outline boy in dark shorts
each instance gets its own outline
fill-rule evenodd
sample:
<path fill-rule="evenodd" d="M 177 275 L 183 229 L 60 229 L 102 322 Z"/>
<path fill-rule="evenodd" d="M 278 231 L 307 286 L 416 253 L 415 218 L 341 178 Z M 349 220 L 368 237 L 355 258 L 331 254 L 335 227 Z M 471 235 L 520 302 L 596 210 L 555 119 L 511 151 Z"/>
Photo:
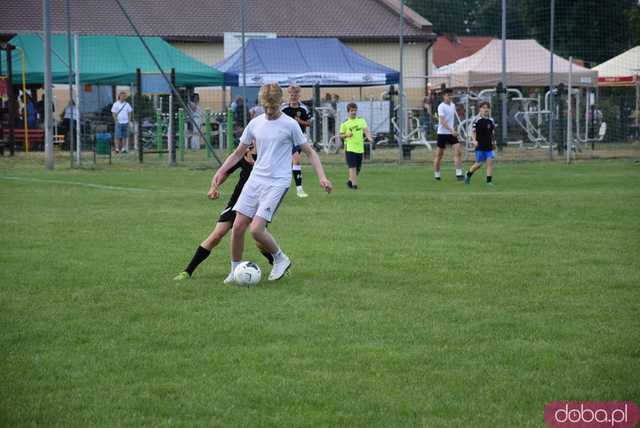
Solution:
<path fill-rule="evenodd" d="M 476 162 L 469 168 L 464 180 L 465 184 L 469 184 L 472 176 L 474 172 L 481 168 L 483 163 L 487 162 L 487 167 L 486 184 L 493 185 L 492 181 L 493 169 L 493 159 L 496 157 L 494 151 L 496 147 L 494 134 L 495 128 L 494 121 L 489 117 L 490 111 L 490 104 L 487 102 L 481 102 L 479 105 L 480 116 L 475 121 L 473 125 L 472 138 L 472 142 L 475 148 Z"/>
<path fill-rule="evenodd" d="M 347 186 L 352 189 L 357 190 L 358 186 L 357 178 L 360 172 L 364 150 L 364 136 L 366 136 L 369 142 L 373 141 L 372 137 L 368 129 L 368 126 L 364 118 L 357 116 L 357 104 L 350 102 L 347 106 L 348 119 L 340 125 L 340 135 L 344 142 L 345 146 L 345 153 L 349 178 L 347 182 Z"/>
<path fill-rule="evenodd" d="M 235 164 L 226 174 L 225 179 L 235 171 L 240 169 L 240 176 L 232 195 L 224 210 L 220 214 L 218 221 L 214 229 L 211 233 L 200 245 L 196 250 L 191 260 L 183 272 L 179 273 L 173 280 L 180 281 L 190 279 L 198 265 L 204 261 L 210 254 L 213 248 L 217 246 L 227 233 L 231 230 L 236 214 L 232 209 L 238 199 L 245 184 L 248 179 L 253 168 L 256 156 L 255 147 L 251 147 L 242 159 Z M 212 181 L 212 183 L 208 193 L 208 197 L 213 200 L 219 198 L 220 194 L 218 186 Z M 259 248 L 262 254 L 266 257 L 270 264 L 273 264 L 273 256 L 268 252 Z"/>
<path fill-rule="evenodd" d="M 288 116 L 294 119 L 298 124 L 304 135 L 307 127 L 310 126 L 311 115 L 309 110 L 300 100 L 301 88 L 296 85 L 290 85 L 287 90 L 289 97 L 289 102 L 283 107 L 281 111 Z M 292 173 L 296 186 L 296 193 L 298 197 L 303 198 L 308 197 L 302 186 L 302 179 L 301 160 L 300 156 L 301 150 L 299 146 L 294 146 L 292 156 Z"/>
<path fill-rule="evenodd" d="M 437 132 L 437 144 L 436 153 L 434 159 L 434 177 L 437 181 L 441 180 L 440 169 L 441 162 L 446 146 L 451 145 L 453 149 L 453 154 L 456 173 L 456 177 L 459 181 L 463 179 L 462 164 L 462 154 L 460 144 L 458 140 L 458 134 L 455 128 L 455 124 L 456 108 L 451 99 L 452 93 L 452 89 L 445 89 L 443 93 L 443 100 L 437 108 L 439 121 Z"/>

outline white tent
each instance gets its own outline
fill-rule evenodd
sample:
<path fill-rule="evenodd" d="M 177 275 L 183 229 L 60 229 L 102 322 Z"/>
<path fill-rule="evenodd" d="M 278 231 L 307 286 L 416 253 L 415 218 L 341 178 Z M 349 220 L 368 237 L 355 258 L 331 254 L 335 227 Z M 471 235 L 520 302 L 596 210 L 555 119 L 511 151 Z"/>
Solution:
<path fill-rule="evenodd" d="M 493 40 L 488 44 L 471 56 L 461 59 L 454 63 L 440 68 L 431 75 L 430 82 L 437 87 L 444 83 L 447 87 L 480 88 L 494 87 L 501 81 L 502 59 L 502 40 Z M 550 69 L 550 52 L 533 39 L 526 40 L 506 40 L 507 58 L 507 86 L 541 87 L 549 85 Z M 573 63 L 572 70 L 572 87 L 591 87 L 596 86 L 598 73 Z M 557 85 L 561 83 L 568 85 L 569 81 L 569 61 L 554 54 L 554 83 Z"/>
<path fill-rule="evenodd" d="M 637 46 L 593 68 L 598 71 L 598 82 L 599 86 L 633 86 L 640 78 L 640 46 Z"/>

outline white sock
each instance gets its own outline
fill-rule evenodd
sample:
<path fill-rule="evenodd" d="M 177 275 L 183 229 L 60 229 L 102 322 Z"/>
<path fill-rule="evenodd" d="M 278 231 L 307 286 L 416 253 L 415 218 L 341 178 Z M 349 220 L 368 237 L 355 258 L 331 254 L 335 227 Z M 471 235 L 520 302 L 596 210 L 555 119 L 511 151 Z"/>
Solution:
<path fill-rule="evenodd" d="M 463 170 L 461 169 L 456 169 L 456 176 L 460 176 L 463 175 Z"/>
<path fill-rule="evenodd" d="M 436 171 L 435 170 L 434 175 L 436 178 L 440 178 L 441 176 L 440 171 Z"/>
<path fill-rule="evenodd" d="M 240 261 L 231 261 L 231 272 L 234 272 L 236 267 L 242 262 Z"/>
<path fill-rule="evenodd" d="M 272 257 L 274 258 L 274 261 L 278 261 L 282 259 L 284 255 L 284 254 L 281 249 L 277 249 L 279 250 L 275 253 L 272 253 Z"/>
<path fill-rule="evenodd" d="M 296 186 L 297 191 L 299 192 L 303 191 L 303 187 L 301 186 Z"/>

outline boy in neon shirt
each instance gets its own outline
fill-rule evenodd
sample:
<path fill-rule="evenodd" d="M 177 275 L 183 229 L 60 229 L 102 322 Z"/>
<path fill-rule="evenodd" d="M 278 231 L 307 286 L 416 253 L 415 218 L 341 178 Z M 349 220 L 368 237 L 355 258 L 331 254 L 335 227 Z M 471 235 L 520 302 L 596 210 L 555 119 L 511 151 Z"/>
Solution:
<path fill-rule="evenodd" d="M 353 103 L 347 104 L 348 119 L 340 125 L 340 135 L 344 142 L 345 146 L 345 153 L 349 177 L 347 185 L 350 189 L 358 190 L 358 184 L 357 177 L 360 173 L 364 149 L 364 135 L 371 144 L 373 140 L 368 128 L 368 126 L 364 118 L 357 116 L 357 104 Z"/>

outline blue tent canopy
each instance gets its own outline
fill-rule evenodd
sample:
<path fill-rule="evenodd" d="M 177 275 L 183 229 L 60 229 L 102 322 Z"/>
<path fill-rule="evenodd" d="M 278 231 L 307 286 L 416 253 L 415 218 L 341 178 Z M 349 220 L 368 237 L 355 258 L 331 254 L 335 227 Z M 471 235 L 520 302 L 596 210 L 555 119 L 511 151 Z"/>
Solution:
<path fill-rule="evenodd" d="M 316 84 L 325 87 L 348 86 L 352 87 L 389 85 L 399 83 L 399 72 L 374 62 L 364 57 L 334 38 L 279 38 L 274 39 L 250 39 L 245 46 L 246 70 L 246 85 L 255 87 L 268 83 L 277 83 L 284 87 L 293 84 L 301 86 L 312 86 Z M 243 84 L 242 65 L 242 47 L 229 57 L 213 67 L 227 74 L 231 73 L 237 75 L 239 85 Z"/>

